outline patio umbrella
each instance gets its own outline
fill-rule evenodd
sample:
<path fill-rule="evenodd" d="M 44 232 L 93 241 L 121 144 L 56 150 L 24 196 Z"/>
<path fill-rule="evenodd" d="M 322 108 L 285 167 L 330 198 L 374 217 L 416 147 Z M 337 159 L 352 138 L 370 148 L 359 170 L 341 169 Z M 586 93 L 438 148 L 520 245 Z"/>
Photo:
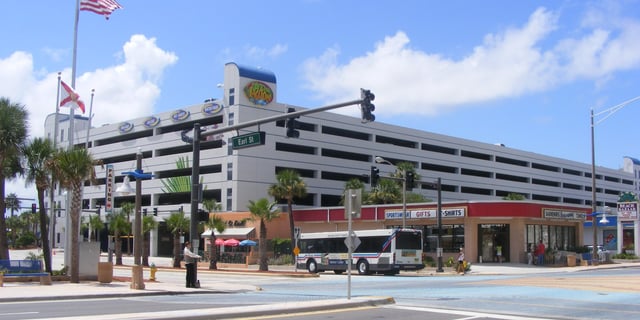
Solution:
<path fill-rule="evenodd" d="M 255 241 L 247 239 L 240 241 L 239 244 L 241 246 L 256 246 L 257 243 Z"/>
<path fill-rule="evenodd" d="M 215 243 L 215 245 L 219 246 L 224 245 L 224 240 L 219 238 L 216 238 Z"/>
<path fill-rule="evenodd" d="M 239 245 L 239 241 L 235 239 L 231 238 L 231 239 L 224 240 L 224 244 L 225 246 L 229 246 L 234 247 Z"/>

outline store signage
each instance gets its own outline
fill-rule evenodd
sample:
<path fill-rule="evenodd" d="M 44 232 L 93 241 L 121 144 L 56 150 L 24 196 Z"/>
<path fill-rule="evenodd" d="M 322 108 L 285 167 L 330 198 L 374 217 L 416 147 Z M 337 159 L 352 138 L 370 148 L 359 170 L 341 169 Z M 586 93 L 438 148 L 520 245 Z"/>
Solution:
<path fill-rule="evenodd" d="M 266 84 L 262 82 L 258 81 L 252 81 L 247 84 L 244 88 L 244 92 L 246 97 L 253 103 L 257 105 L 265 106 L 272 102 L 274 98 L 274 94 L 272 89 Z"/>
<path fill-rule="evenodd" d="M 622 221 L 625 221 L 638 220 L 638 202 L 618 202 L 617 205 L 617 213 L 618 218 Z"/>
<path fill-rule="evenodd" d="M 580 220 L 585 220 L 586 216 L 587 215 L 583 212 L 571 211 L 565 211 L 554 209 L 543 209 L 543 218 L 553 219 L 557 219 Z"/>
<path fill-rule="evenodd" d="M 109 213 L 112 212 L 113 206 L 113 191 L 115 175 L 113 166 L 112 164 L 108 164 L 107 166 L 106 164 L 106 177 L 105 200 L 105 212 Z"/>
<path fill-rule="evenodd" d="M 415 209 L 411 210 L 407 209 L 406 214 L 406 219 L 418 219 L 433 218 L 437 218 L 437 209 Z M 442 209 L 442 218 L 451 218 L 466 217 L 466 208 L 448 208 L 446 209 Z M 385 211 L 385 219 L 402 219 L 402 209 L 394 209 Z"/>

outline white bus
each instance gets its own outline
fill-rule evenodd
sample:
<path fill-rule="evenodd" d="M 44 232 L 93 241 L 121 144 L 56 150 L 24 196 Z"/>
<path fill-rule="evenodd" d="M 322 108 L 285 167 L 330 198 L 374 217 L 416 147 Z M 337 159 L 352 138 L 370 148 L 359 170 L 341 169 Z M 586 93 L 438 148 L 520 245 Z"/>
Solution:
<path fill-rule="evenodd" d="M 359 274 L 382 273 L 390 275 L 398 274 L 400 270 L 418 270 L 424 268 L 422 257 L 423 248 L 422 231 L 413 229 L 380 229 L 376 230 L 353 230 L 360 243 L 354 251 L 352 257 L 352 264 L 357 270 Z M 337 274 L 343 273 L 348 267 L 348 249 L 345 241 L 348 231 L 334 232 L 302 233 L 300 237 L 298 246 L 300 250 L 296 260 L 296 267 L 300 269 L 306 269 L 311 273 L 333 270 Z"/>

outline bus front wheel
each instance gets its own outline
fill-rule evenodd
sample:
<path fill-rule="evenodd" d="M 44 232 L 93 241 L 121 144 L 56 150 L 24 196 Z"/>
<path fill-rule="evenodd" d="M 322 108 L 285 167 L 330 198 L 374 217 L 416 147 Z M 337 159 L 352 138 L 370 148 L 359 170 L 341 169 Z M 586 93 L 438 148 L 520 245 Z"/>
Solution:
<path fill-rule="evenodd" d="M 317 273 L 318 271 L 317 264 L 315 260 L 310 260 L 307 264 L 307 269 L 309 273 Z"/>
<path fill-rule="evenodd" d="M 358 273 L 361 275 L 366 275 L 370 273 L 369 266 L 368 262 L 365 260 L 360 260 L 359 262 L 358 260 L 357 267 Z"/>

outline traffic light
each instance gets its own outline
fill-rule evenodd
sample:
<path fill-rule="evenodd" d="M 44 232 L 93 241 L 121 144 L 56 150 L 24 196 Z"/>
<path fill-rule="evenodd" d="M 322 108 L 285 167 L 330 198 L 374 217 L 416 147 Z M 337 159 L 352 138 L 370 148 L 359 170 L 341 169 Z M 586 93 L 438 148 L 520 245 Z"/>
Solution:
<path fill-rule="evenodd" d="M 205 222 L 209 220 L 209 213 L 206 211 L 202 209 L 199 209 L 197 219 L 198 217 L 198 222 Z"/>
<path fill-rule="evenodd" d="M 153 215 L 156 216 L 158 215 L 158 209 L 157 208 L 153 208 Z"/>
<path fill-rule="evenodd" d="M 404 190 L 410 191 L 413 189 L 415 181 L 414 182 L 415 178 L 414 173 L 415 172 L 409 171 L 405 173 L 406 185 L 406 189 Z"/>
<path fill-rule="evenodd" d="M 36 204 L 34 203 L 32 203 L 31 209 L 32 213 L 36 213 L 37 209 Z"/>
<path fill-rule="evenodd" d="M 370 102 L 375 99 L 375 95 L 369 90 L 361 89 L 361 99 L 363 100 L 361 103 L 362 120 L 361 121 L 362 123 L 366 123 L 375 121 L 375 117 L 372 113 L 375 109 L 375 105 Z"/>
<path fill-rule="evenodd" d="M 298 116 L 294 117 L 291 117 L 286 120 L 285 124 L 286 132 L 286 136 L 290 138 L 298 138 L 299 136 L 299 131 L 295 129 L 299 129 L 299 125 L 296 119 L 300 117 Z M 295 108 L 288 108 L 287 113 L 295 112 Z"/>
<path fill-rule="evenodd" d="M 379 178 L 379 170 L 377 167 L 373 166 L 371 166 L 370 179 L 370 183 L 372 188 L 377 186 Z"/>

